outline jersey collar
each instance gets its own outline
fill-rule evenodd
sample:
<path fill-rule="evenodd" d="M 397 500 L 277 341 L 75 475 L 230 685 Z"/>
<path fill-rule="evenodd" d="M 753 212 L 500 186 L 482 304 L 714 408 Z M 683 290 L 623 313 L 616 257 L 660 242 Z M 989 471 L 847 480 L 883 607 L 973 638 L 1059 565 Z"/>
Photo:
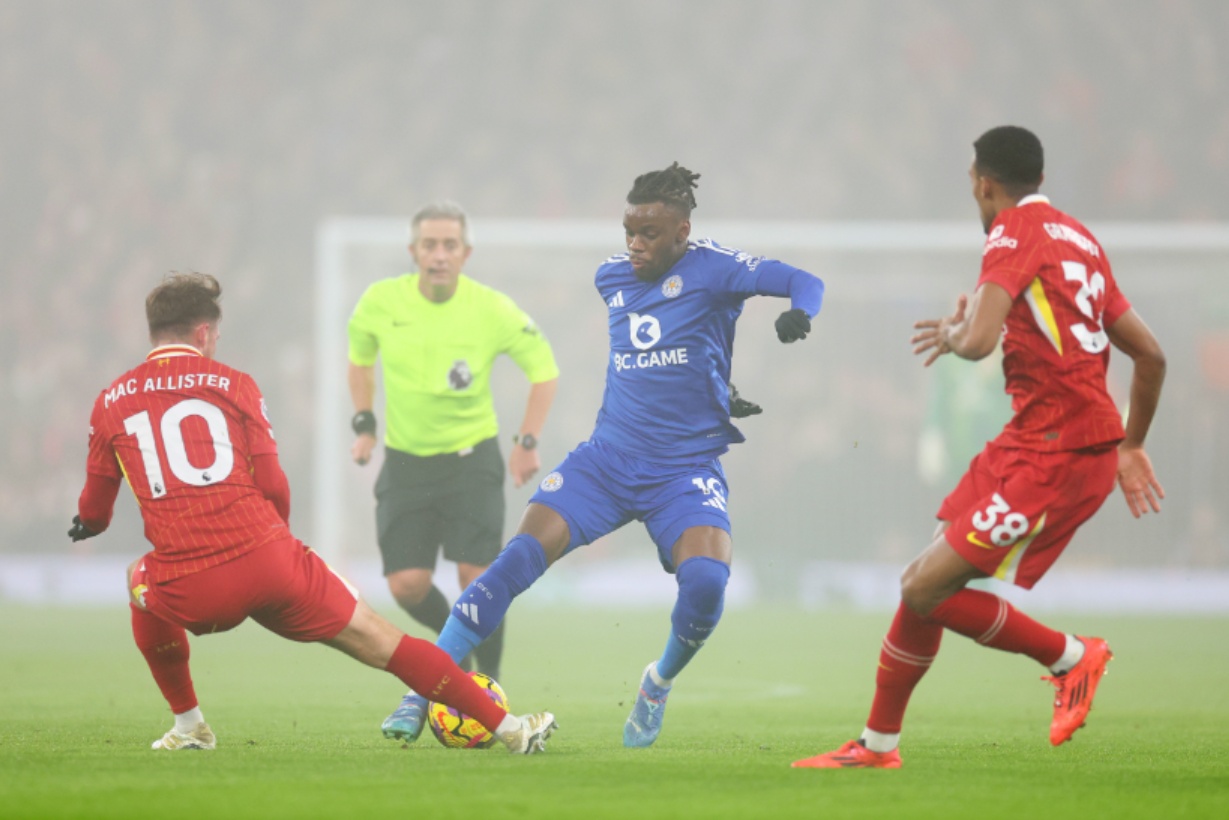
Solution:
<path fill-rule="evenodd" d="M 1026 196 L 1017 202 L 1017 207 L 1024 206 L 1029 204 L 1038 203 L 1050 204 L 1050 199 L 1046 196 L 1038 193 Z"/>
<path fill-rule="evenodd" d="M 174 343 L 155 347 L 147 356 L 147 361 L 151 361 L 157 359 L 173 357 L 190 356 L 203 357 L 203 354 L 193 346 L 181 343 Z"/>

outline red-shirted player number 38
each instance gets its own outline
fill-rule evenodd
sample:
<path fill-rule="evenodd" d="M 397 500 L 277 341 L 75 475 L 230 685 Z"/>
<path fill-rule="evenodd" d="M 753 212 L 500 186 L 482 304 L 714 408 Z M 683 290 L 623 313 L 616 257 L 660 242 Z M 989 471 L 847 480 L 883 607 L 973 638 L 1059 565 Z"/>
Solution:
<path fill-rule="evenodd" d="M 167 464 L 175 477 L 186 484 L 200 487 L 220 482 L 229 476 L 234 464 L 234 455 L 226 419 L 222 411 L 216 406 L 206 401 L 194 398 L 181 401 L 171 407 L 163 414 L 160 424 L 161 441 Z M 125 432 L 136 437 L 152 498 L 163 497 L 167 492 L 154 429 L 147 410 L 124 419 Z M 198 417 L 204 421 L 211 437 L 215 456 L 212 464 L 203 468 L 196 467 L 189 461 L 181 424 L 189 417 Z"/>
<path fill-rule="evenodd" d="M 974 527 L 983 532 L 988 532 L 992 543 L 1001 547 L 1013 544 L 1029 530 L 1029 521 L 1024 514 L 1012 511 L 1009 503 L 999 494 L 994 493 L 989 506 L 973 515 L 972 520 Z"/>

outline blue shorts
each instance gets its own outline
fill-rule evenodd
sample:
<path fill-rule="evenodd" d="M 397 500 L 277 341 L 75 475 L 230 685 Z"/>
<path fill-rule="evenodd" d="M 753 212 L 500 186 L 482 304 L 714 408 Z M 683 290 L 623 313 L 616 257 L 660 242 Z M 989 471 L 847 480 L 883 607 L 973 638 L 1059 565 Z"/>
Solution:
<path fill-rule="evenodd" d="M 686 529 L 697 526 L 711 526 L 730 531 L 724 471 L 718 459 L 685 466 L 665 465 L 644 460 L 596 440 L 589 440 L 573 449 L 559 466 L 543 479 L 530 501 L 551 508 L 564 519 L 570 529 L 570 540 L 564 554 L 614 531 L 633 520 L 644 522 L 667 572 L 673 572 L 672 548 Z"/>

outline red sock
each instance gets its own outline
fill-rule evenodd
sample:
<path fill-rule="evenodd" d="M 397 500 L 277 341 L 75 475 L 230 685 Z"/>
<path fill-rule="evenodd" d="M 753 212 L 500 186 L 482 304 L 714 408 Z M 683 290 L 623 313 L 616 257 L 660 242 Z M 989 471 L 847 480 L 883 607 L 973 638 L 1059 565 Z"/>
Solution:
<path fill-rule="evenodd" d="M 874 731 L 889 734 L 900 733 L 905 711 L 913 689 L 931 665 L 938 651 L 943 630 L 941 625 L 921 618 L 901 602 L 882 647 L 876 679 L 876 690 L 867 727 Z"/>
<path fill-rule="evenodd" d="M 487 696 L 484 691 L 442 650 L 430 642 L 404 635 L 385 668 L 409 687 L 429 700 L 445 703 L 476 719 L 493 732 L 508 713 Z"/>
<path fill-rule="evenodd" d="M 1043 625 L 1020 612 L 1004 599 L 980 590 L 963 589 L 943 602 L 930 616 L 932 621 L 989 647 L 1026 655 L 1048 667 L 1061 657 L 1066 647 L 1066 638 L 1064 634 Z"/>
<path fill-rule="evenodd" d="M 149 667 L 155 681 L 174 714 L 180 714 L 198 706 L 189 667 L 190 649 L 186 631 L 181 627 L 167 622 L 147 611 L 130 604 L 134 639 Z"/>

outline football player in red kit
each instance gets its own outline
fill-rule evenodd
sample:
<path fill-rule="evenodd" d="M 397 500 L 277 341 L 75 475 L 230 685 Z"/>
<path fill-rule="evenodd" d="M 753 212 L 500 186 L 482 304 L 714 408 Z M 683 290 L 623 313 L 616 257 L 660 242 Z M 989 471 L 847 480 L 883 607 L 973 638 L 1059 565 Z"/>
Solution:
<path fill-rule="evenodd" d="M 1143 445 L 1158 403 L 1166 364 L 1157 340 L 1120 292 L 1102 247 L 1082 224 L 1053 207 L 1038 191 L 1043 177 L 1043 151 L 1037 136 L 1022 128 L 1004 125 L 979 137 L 969 177 L 987 235 L 978 287 L 971 297 L 961 296 L 952 316 L 916 323 L 915 353 L 927 355 L 926 366 L 947 352 L 974 361 L 989 355 L 1002 338 L 1007 393 L 1012 396 L 1013 418 L 971 463 L 968 471 L 941 506 L 935 539 L 902 575 L 902 601 L 882 647 L 871 713 L 862 736 L 833 751 L 793 763 L 796 768 L 898 768 L 902 762 L 897 748 L 908 698 L 937 655 L 944 628 L 996 649 L 1027 655 L 1048 668 L 1057 691 L 1049 739 L 1057 747 L 1083 725 L 1111 654 L 1105 639 L 1061 633 L 1034 621 L 994 594 L 965 587 L 973 579 L 993 577 L 1030 589 L 1058 558 L 1080 525 L 1095 513 L 1118 483 L 1134 516 L 1159 509 L 1163 494 Z M 1105 388 L 1110 344 L 1134 361 L 1127 427 Z"/>
<path fill-rule="evenodd" d="M 219 335 L 221 287 L 211 275 L 174 273 L 148 294 L 146 310 L 153 349 L 143 363 L 118 378 L 99 395 L 92 412 L 86 482 L 69 535 L 75 541 L 96 535 L 108 527 L 122 478 L 126 478 L 140 506 L 147 538 L 155 548 L 128 568 L 133 634 L 157 684 L 175 716 L 175 726 L 152 745 L 156 749 L 213 749 L 217 740 L 201 713 L 189 669 L 188 630 L 199 635 L 231 629 L 249 617 L 286 639 L 326 643 L 371 666 L 388 671 L 409 686 L 478 719 L 514 753 L 540 752 L 556 724 L 548 711 L 520 717 L 509 715 L 432 643 L 404 635 L 362 601 L 355 590 L 287 529 L 291 498 L 261 394 L 252 378 L 213 359 Z"/>

